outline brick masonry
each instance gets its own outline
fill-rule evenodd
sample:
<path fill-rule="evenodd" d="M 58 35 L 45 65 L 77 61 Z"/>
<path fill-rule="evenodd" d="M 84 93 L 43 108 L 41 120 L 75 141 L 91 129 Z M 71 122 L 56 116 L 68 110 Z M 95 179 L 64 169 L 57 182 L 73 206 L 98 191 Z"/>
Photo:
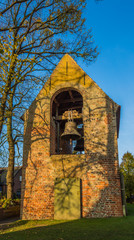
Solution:
<path fill-rule="evenodd" d="M 55 178 L 81 178 L 81 216 L 85 218 L 104 217 L 111 217 L 123 216 L 121 196 L 120 178 L 119 174 L 117 136 L 117 113 L 120 107 L 109 98 L 95 82 L 87 75 L 84 72 L 67 53 L 61 60 L 54 71 L 51 76 L 30 107 L 24 115 L 24 153 L 23 162 L 22 185 L 21 219 L 54 219 L 54 184 Z M 64 88 L 74 89 L 80 92 L 83 98 L 83 113 L 84 135 L 84 141 L 85 155 L 51 155 L 51 151 L 54 141 L 51 135 L 51 100 L 54 94 Z M 68 73 L 66 70 L 66 62 L 68 65 Z"/>

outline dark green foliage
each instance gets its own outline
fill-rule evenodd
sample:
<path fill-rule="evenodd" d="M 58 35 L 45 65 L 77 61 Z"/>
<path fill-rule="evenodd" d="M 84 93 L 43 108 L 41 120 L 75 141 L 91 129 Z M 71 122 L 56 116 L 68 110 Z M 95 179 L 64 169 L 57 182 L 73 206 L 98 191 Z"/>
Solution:
<path fill-rule="evenodd" d="M 123 155 L 122 162 L 120 166 L 120 171 L 123 173 L 124 177 L 125 186 L 126 196 L 127 200 L 130 202 L 134 200 L 133 198 L 134 196 L 134 156 L 130 153 L 128 152 Z"/>

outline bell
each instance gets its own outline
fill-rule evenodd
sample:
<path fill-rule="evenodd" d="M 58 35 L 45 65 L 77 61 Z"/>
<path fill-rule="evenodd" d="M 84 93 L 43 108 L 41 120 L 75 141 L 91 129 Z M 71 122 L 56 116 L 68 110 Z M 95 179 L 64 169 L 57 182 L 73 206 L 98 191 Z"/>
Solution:
<path fill-rule="evenodd" d="M 77 140 L 77 143 L 74 149 L 76 151 L 80 151 L 80 152 L 84 151 L 84 138 L 82 137 L 81 139 Z"/>
<path fill-rule="evenodd" d="M 76 122 L 72 121 L 69 121 L 65 123 L 65 127 L 64 131 L 61 135 L 61 138 L 65 140 L 71 140 L 69 139 L 75 140 L 79 140 L 77 139 L 81 138 L 81 136 L 79 132 L 77 130 Z"/>

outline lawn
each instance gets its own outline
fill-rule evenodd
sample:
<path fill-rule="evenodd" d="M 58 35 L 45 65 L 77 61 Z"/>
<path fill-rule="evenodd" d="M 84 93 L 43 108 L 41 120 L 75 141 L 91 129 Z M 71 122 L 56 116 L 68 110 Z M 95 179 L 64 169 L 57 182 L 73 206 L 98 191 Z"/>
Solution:
<path fill-rule="evenodd" d="M 128 206 L 128 217 L 118 218 L 92 219 L 83 219 L 71 221 L 58 221 L 54 220 L 32 221 L 18 221 L 10 225 L 8 229 L 2 230 L 0 232 L 0 239 L 3 240 L 9 239 L 7 240 L 134 240 L 134 205 L 130 204 Z"/>

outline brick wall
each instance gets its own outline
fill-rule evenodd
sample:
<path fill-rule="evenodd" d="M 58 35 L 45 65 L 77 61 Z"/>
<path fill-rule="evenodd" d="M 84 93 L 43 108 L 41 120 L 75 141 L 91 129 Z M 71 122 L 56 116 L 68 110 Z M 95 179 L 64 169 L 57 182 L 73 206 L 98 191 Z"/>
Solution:
<path fill-rule="evenodd" d="M 21 215 L 22 219 L 54 219 L 54 184 L 55 178 L 72 178 L 76 177 L 81 179 L 81 185 L 82 217 L 100 217 L 121 216 L 123 215 L 122 211 L 121 194 L 118 161 L 117 130 L 116 122 L 117 124 L 116 113 L 119 106 L 110 99 L 97 85 L 89 76 L 85 75 L 83 71 L 69 55 L 65 55 L 56 68 L 51 76 L 51 86 L 50 84 L 50 78 L 29 109 L 25 114 L 24 147 L 23 168 L 22 179 L 23 177 L 22 190 Z M 84 141 L 85 155 L 50 155 L 50 149 L 53 149 L 54 142 L 50 133 L 50 128 L 52 133 L 53 126 L 50 127 L 51 99 L 55 92 L 68 87 L 79 91 L 83 97 L 83 113 L 84 135 Z M 68 64 L 68 71 L 66 74 L 66 61 Z"/>

